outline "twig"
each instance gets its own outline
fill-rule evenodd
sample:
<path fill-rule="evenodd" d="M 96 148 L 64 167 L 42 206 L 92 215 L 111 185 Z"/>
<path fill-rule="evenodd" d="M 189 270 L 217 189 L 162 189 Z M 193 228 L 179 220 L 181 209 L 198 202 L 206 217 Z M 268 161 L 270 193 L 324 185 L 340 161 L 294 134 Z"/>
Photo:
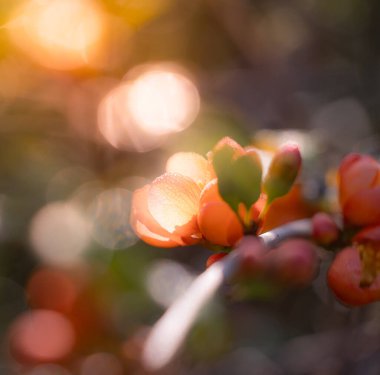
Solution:
<path fill-rule="evenodd" d="M 196 278 L 187 291 L 173 303 L 153 327 L 145 342 L 142 354 L 142 363 L 147 370 L 154 371 L 159 371 L 168 365 L 172 360 L 184 342 L 189 331 L 204 307 L 212 298 L 220 287 L 234 276 L 239 267 L 240 261 L 240 252 L 236 251 L 232 251 L 229 255 L 225 257 L 220 261 L 215 263 L 204 272 Z M 311 233 L 311 222 L 308 218 L 287 224 L 265 233 L 259 236 L 268 248 L 272 248 L 284 240 L 293 237 L 310 237 Z"/>

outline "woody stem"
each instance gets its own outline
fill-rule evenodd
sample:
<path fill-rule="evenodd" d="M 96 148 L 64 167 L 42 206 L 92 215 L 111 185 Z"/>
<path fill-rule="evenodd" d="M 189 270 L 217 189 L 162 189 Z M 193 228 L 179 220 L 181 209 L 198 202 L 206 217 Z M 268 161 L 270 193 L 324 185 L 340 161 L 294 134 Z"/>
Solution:
<path fill-rule="evenodd" d="M 221 286 L 232 279 L 239 268 L 240 262 L 240 251 L 233 251 L 220 261 L 215 263 L 195 279 L 186 292 L 175 301 L 153 327 L 145 342 L 142 354 L 142 361 L 145 368 L 151 371 L 157 371 L 167 366 L 172 360 L 184 342 L 188 333 L 202 310 L 205 306 L 212 298 Z M 265 244 L 267 248 L 272 248 L 278 245 L 283 240 L 294 237 L 310 237 L 312 233 L 311 219 L 304 219 L 287 224 L 274 229 L 259 236 Z"/>

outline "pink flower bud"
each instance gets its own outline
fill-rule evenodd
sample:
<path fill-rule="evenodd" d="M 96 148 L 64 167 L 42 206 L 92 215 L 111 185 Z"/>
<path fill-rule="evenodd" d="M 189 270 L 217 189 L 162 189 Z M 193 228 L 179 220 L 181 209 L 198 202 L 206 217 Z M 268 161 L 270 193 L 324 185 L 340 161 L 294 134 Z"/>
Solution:
<path fill-rule="evenodd" d="M 312 219 L 313 238 L 321 245 L 328 245 L 333 243 L 338 240 L 339 236 L 339 229 L 334 221 L 330 216 L 325 213 L 316 213 Z"/>
<path fill-rule="evenodd" d="M 282 243 L 277 249 L 270 251 L 266 257 L 266 261 L 269 269 L 273 275 L 278 281 L 291 285 L 306 285 L 312 281 L 316 275 L 318 266 L 318 259 L 313 244 L 308 241 L 300 239 L 292 239 Z"/>
<path fill-rule="evenodd" d="M 234 251 L 239 251 L 241 258 L 241 264 L 240 269 L 238 273 L 243 278 L 255 276 L 263 270 L 265 266 L 264 257 L 267 251 L 266 247 L 260 239 L 256 237 L 252 236 L 245 236 L 240 242 L 238 246 Z"/>

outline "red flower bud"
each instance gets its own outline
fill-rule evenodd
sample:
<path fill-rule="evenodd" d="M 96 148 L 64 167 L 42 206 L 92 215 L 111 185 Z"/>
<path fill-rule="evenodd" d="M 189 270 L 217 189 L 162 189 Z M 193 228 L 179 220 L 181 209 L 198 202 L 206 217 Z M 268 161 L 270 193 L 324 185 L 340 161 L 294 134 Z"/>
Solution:
<path fill-rule="evenodd" d="M 264 255 L 266 254 L 267 250 L 265 246 L 262 241 L 258 238 L 253 236 L 245 236 L 240 242 L 238 246 L 234 251 L 240 252 L 241 260 L 241 265 L 239 270 L 238 275 L 244 278 L 247 277 L 251 277 L 255 276 L 265 268 L 264 259 Z"/>
<path fill-rule="evenodd" d="M 338 240 L 339 236 L 339 228 L 331 217 L 325 213 L 317 213 L 312 219 L 313 238 L 321 245 L 328 245 L 333 243 Z"/>
<path fill-rule="evenodd" d="M 270 270 L 278 281 L 291 285 L 307 285 L 315 278 L 318 266 L 318 258 L 315 252 L 314 246 L 311 242 L 301 239 L 292 239 L 282 243 L 279 247 L 269 252 L 266 257 L 266 261 Z"/>

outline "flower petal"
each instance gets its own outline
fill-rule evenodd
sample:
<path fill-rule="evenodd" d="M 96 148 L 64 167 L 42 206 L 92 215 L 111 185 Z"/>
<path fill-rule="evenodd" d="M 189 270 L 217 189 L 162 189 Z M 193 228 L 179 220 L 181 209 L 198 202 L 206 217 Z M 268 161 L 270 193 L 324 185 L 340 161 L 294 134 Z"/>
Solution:
<path fill-rule="evenodd" d="M 147 202 L 149 211 L 152 216 L 160 226 L 170 233 L 176 234 L 182 237 L 191 237 L 199 232 L 197 225 L 196 216 L 198 212 L 200 193 L 200 189 L 193 180 L 178 174 L 166 173 L 153 181 L 149 190 Z"/>
<path fill-rule="evenodd" d="M 243 235 L 243 229 L 237 217 L 230 207 L 224 202 L 212 202 L 204 205 L 200 210 L 198 217 L 198 221 L 199 227 L 204 237 L 213 244 L 224 246 L 233 246 Z"/>
<path fill-rule="evenodd" d="M 181 244 L 174 240 L 172 235 L 158 224 L 156 220 L 151 215 L 148 208 L 147 202 L 150 185 L 147 185 L 142 188 L 135 191 L 133 195 L 132 202 L 130 222 L 132 227 L 140 239 L 154 246 L 165 247 L 173 247 Z"/>
<path fill-rule="evenodd" d="M 369 189 L 358 192 L 351 196 L 343 207 L 343 214 L 346 220 L 355 225 L 360 226 L 372 225 L 380 223 L 380 186 L 373 189 Z"/>
<path fill-rule="evenodd" d="M 330 267 L 327 276 L 328 284 L 338 299 L 344 303 L 353 306 L 357 306 L 370 303 L 380 299 L 380 276 L 367 288 L 361 288 L 360 284 L 362 268 L 359 253 L 355 248 L 350 247 L 344 249 L 339 253 L 338 253 Z"/>
<path fill-rule="evenodd" d="M 270 230 L 276 227 L 287 223 L 291 221 L 309 217 L 312 216 L 315 211 L 305 200 L 302 195 L 301 187 L 295 184 L 289 193 L 282 197 L 278 198 L 271 203 L 263 219 L 259 232 L 260 234 Z"/>
<path fill-rule="evenodd" d="M 376 226 L 367 227 L 362 230 L 354 236 L 353 241 L 356 242 L 360 243 L 367 242 L 371 242 L 375 244 L 379 244 L 380 242 L 380 225 L 376 225 Z"/>
<path fill-rule="evenodd" d="M 136 221 L 134 225 L 135 232 L 138 234 L 139 238 L 150 245 L 157 247 L 163 247 L 167 248 L 172 247 L 176 247 L 180 245 L 180 244 L 175 241 L 159 235 L 150 231 L 149 228 L 139 221 Z"/>
<path fill-rule="evenodd" d="M 346 203 L 351 196 L 360 191 L 373 187 L 376 182 L 380 168 L 379 163 L 371 157 L 364 155 L 354 155 L 343 163 L 340 169 L 340 180 L 339 189 L 340 201 L 342 206 Z"/>
<path fill-rule="evenodd" d="M 171 156 L 168 160 L 166 166 L 166 172 L 171 173 L 177 173 L 189 178 L 193 180 L 197 185 L 203 186 L 211 179 L 211 175 L 209 162 L 201 155 L 196 153 L 190 152 L 180 152 Z"/>
<path fill-rule="evenodd" d="M 199 205 L 201 209 L 205 204 L 213 202 L 224 202 L 221 197 L 218 190 L 218 183 L 217 179 L 213 179 L 208 183 L 206 185 L 202 191 L 201 193 Z"/>

